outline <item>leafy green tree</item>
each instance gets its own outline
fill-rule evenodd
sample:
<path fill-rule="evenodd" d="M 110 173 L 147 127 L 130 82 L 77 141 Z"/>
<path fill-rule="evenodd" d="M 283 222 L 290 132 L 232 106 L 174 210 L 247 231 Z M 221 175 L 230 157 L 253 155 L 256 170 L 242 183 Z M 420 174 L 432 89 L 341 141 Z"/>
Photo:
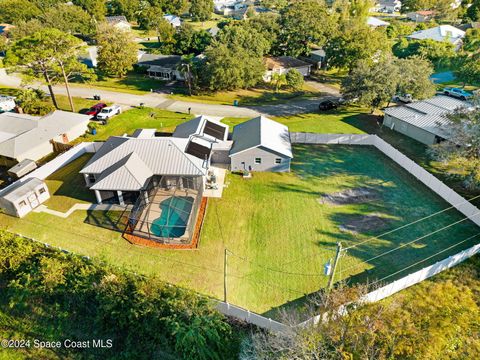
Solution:
<path fill-rule="evenodd" d="M 216 40 L 228 46 L 239 46 L 251 52 L 257 56 L 262 56 L 268 53 L 270 46 L 269 42 L 263 35 L 253 28 L 250 29 L 241 25 L 229 25 L 220 30 L 217 35 Z"/>
<path fill-rule="evenodd" d="M 0 36 L 0 53 L 4 53 L 7 49 L 7 38 L 4 36 Z"/>
<path fill-rule="evenodd" d="M 428 60 L 417 57 L 412 57 L 405 59 L 395 59 L 394 62 L 397 67 L 400 74 L 398 81 L 396 93 L 399 94 L 411 94 L 414 99 L 420 100 L 429 98 L 435 95 L 436 91 L 436 88 L 430 77 L 435 72 L 432 63 Z"/>
<path fill-rule="evenodd" d="M 409 40 L 403 39 L 393 46 L 393 52 L 397 57 L 404 58 L 415 56 L 423 57 L 429 60 L 437 66 L 448 64 L 456 55 L 454 45 L 448 42 L 442 42 L 431 40 Z"/>
<path fill-rule="evenodd" d="M 211 90 L 232 90 L 240 88 L 246 88 L 254 86 L 260 82 L 265 71 L 262 57 L 238 45 L 234 44 L 229 45 L 219 42 L 215 42 L 205 50 L 205 54 L 207 60 L 203 70 L 206 83 L 205 85 Z"/>
<path fill-rule="evenodd" d="M 275 92 L 278 92 L 282 87 L 283 86 L 287 84 L 286 74 L 284 73 L 276 73 L 276 72 L 272 74 L 271 78 L 271 82 L 274 86 L 275 90 Z"/>
<path fill-rule="evenodd" d="M 80 7 L 75 5 L 60 4 L 46 10 L 44 14 L 40 18 L 45 27 L 55 28 L 67 33 L 90 34 L 94 31 L 94 25 L 89 14 Z"/>
<path fill-rule="evenodd" d="M 31 35 L 45 28 L 44 24 L 40 19 L 35 18 L 27 21 L 19 21 L 15 27 L 11 30 L 9 35 L 11 39 L 17 40 Z"/>
<path fill-rule="evenodd" d="M 473 53 L 480 53 L 480 29 L 478 28 L 471 28 L 473 29 L 468 29 L 465 36 L 463 40 L 463 46 L 462 50 L 466 52 Z"/>
<path fill-rule="evenodd" d="M 462 81 L 464 85 L 469 84 L 473 85 L 480 84 L 480 53 L 469 56 L 464 56 L 460 61 L 460 65 L 456 69 L 454 73 L 458 80 Z"/>
<path fill-rule="evenodd" d="M 208 45 L 210 45 L 212 38 L 210 34 L 207 31 L 203 30 L 196 31 L 191 25 L 187 23 L 183 23 L 174 35 L 175 48 L 175 52 L 182 55 L 185 54 L 198 54 L 203 53 Z"/>
<path fill-rule="evenodd" d="M 182 74 L 185 80 L 185 83 L 188 89 L 189 93 L 189 95 L 192 95 L 192 91 L 194 80 L 193 76 L 194 58 L 193 54 L 189 54 L 191 55 L 186 55 L 182 56 L 181 61 L 178 66 L 178 69 Z"/>
<path fill-rule="evenodd" d="M 103 20 L 106 14 L 107 10 L 106 1 L 104 0 L 73 0 L 73 4 L 79 6 L 88 13 L 92 17 L 98 21 L 99 21 Z"/>
<path fill-rule="evenodd" d="M 119 77 L 125 76 L 128 71 L 132 69 L 137 60 L 138 45 L 134 41 L 132 35 L 128 32 L 123 31 L 107 25 L 99 26 L 97 33 L 98 55 L 98 68 L 102 71 L 109 75 Z"/>
<path fill-rule="evenodd" d="M 50 105 L 45 102 L 45 94 L 40 90 L 28 88 L 20 91 L 19 95 L 17 97 L 16 101 L 20 106 L 23 112 L 28 114 L 35 115 L 44 115 L 54 110 L 54 107 Z"/>
<path fill-rule="evenodd" d="M 289 5 L 289 1 L 287 0 L 261 0 L 260 2 L 262 6 L 268 9 L 270 9 L 281 10 L 285 8 Z"/>
<path fill-rule="evenodd" d="M 138 16 L 141 12 L 141 4 L 140 0 L 112 0 L 108 2 L 108 7 L 107 7 L 109 15 L 122 15 L 126 17 L 130 21 L 136 21 L 138 18 Z"/>
<path fill-rule="evenodd" d="M 256 16 L 252 18 L 250 18 L 246 21 L 242 22 L 242 25 L 249 31 L 255 30 L 258 33 L 262 35 L 265 40 L 269 43 L 268 49 L 265 53 L 275 55 L 280 55 L 281 53 L 279 46 L 278 40 L 280 32 L 279 16 L 275 14 L 269 13 L 261 13 Z"/>
<path fill-rule="evenodd" d="M 333 19 L 329 14 L 328 9 L 324 2 L 313 0 L 295 1 L 282 10 L 279 22 L 282 30 L 279 37 L 279 41 L 283 54 L 296 57 L 302 55 L 308 55 L 310 51 L 310 45 L 324 46 L 328 35 L 329 37 L 332 32 L 334 27 Z"/>
<path fill-rule="evenodd" d="M 473 0 L 472 2 L 466 11 L 466 16 L 469 20 L 474 22 L 479 21 L 480 21 L 480 0 Z"/>
<path fill-rule="evenodd" d="M 209 20 L 214 9 L 214 7 L 213 0 L 191 0 L 190 10 L 189 11 L 193 21 L 205 21 Z"/>
<path fill-rule="evenodd" d="M 302 74 L 297 70 L 295 69 L 291 69 L 293 70 L 288 71 L 286 75 L 286 80 L 287 86 L 294 90 L 301 90 L 304 84 L 304 78 Z"/>
<path fill-rule="evenodd" d="M 40 15 L 41 11 L 32 1 L 24 0 L 0 0 L 0 18 L 3 22 L 12 24 L 16 24 L 21 21 L 27 21 Z"/>

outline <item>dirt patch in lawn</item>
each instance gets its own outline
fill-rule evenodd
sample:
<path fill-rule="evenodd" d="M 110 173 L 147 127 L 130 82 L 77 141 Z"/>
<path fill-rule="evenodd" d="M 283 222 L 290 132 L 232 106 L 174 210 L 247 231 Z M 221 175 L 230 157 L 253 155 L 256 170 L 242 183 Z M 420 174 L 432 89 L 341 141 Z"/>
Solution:
<path fill-rule="evenodd" d="M 362 203 L 378 200 L 380 198 L 380 194 L 378 190 L 371 188 L 363 187 L 359 187 L 361 188 L 356 188 L 344 190 L 345 191 L 325 195 L 321 197 L 318 201 L 323 204 L 338 205 L 344 205 Z"/>
<path fill-rule="evenodd" d="M 365 215 L 356 215 L 348 217 L 339 227 L 340 231 L 347 232 L 356 234 L 359 233 L 363 233 L 384 228 L 391 222 L 391 219 L 383 217 L 376 213 L 373 213 Z"/>

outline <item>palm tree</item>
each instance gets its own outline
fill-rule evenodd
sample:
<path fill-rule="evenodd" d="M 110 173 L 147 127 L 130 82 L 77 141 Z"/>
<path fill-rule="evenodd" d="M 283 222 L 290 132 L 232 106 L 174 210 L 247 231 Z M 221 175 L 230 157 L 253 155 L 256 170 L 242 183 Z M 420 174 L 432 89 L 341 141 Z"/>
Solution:
<path fill-rule="evenodd" d="M 183 55 L 179 64 L 177 68 L 182 74 L 184 78 L 185 83 L 188 88 L 190 97 L 192 95 L 193 75 L 192 70 L 193 64 L 194 54 L 191 54 L 187 55 Z"/>

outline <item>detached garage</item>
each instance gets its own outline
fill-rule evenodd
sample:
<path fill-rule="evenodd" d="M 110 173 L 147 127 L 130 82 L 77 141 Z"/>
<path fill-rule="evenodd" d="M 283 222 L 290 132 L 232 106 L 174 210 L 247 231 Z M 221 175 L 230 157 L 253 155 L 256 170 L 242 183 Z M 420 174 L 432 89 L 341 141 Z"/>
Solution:
<path fill-rule="evenodd" d="M 231 171 L 257 171 L 286 172 L 290 171 L 290 162 L 293 157 L 288 127 L 265 117 L 261 116 L 240 124 L 235 127 L 233 133 L 233 145 L 230 151 L 231 167 Z"/>
<path fill-rule="evenodd" d="M 385 112 L 383 125 L 389 128 L 412 138 L 424 144 L 429 145 L 438 143 L 450 137 L 448 127 L 449 121 L 446 116 L 459 108 L 465 108 L 471 105 L 467 102 L 463 101 L 442 95 L 443 96 L 436 96 L 430 99 L 415 102 L 401 106 L 392 107 L 385 109 Z"/>
<path fill-rule="evenodd" d="M 34 209 L 50 198 L 50 196 L 47 185 L 44 182 L 37 178 L 30 178 L 23 182 L 19 181 L 0 192 L 0 206 L 6 214 L 22 218 Z"/>

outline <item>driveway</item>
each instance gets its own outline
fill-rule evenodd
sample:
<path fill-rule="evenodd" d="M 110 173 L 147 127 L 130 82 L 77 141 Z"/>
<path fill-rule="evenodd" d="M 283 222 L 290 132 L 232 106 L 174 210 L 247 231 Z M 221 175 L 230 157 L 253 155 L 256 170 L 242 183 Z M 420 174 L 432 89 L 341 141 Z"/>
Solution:
<path fill-rule="evenodd" d="M 77 85 L 73 85 L 69 87 L 71 95 L 75 97 L 87 98 L 91 98 L 95 95 L 100 95 L 101 99 L 108 102 L 116 103 L 125 107 L 131 107 L 138 106 L 142 103 L 146 106 L 159 108 L 177 112 L 188 113 L 190 108 L 191 114 L 201 114 L 213 116 L 232 117 L 254 117 L 259 115 L 274 116 L 283 116 L 316 111 L 320 97 L 316 97 L 302 100 L 294 100 L 281 104 L 269 105 L 251 106 L 245 107 L 239 106 L 208 104 L 194 102 L 173 100 L 168 98 L 165 94 L 155 93 L 149 93 L 142 95 L 138 95 L 107 90 L 103 90 Z M 4 69 L 0 69 L 0 84 L 16 88 L 21 88 L 21 79 L 13 75 L 8 75 Z M 318 83 L 311 81 L 307 83 L 317 88 L 318 90 L 331 96 L 338 96 L 339 94 L 337 89 Z M 54 89 L 55 94 L 66 95 L 66 90 L 64 86 L 56 85 Z M 48 90 L 46 86 L 39 83 L 33 85 L 45 91 Z"/>

